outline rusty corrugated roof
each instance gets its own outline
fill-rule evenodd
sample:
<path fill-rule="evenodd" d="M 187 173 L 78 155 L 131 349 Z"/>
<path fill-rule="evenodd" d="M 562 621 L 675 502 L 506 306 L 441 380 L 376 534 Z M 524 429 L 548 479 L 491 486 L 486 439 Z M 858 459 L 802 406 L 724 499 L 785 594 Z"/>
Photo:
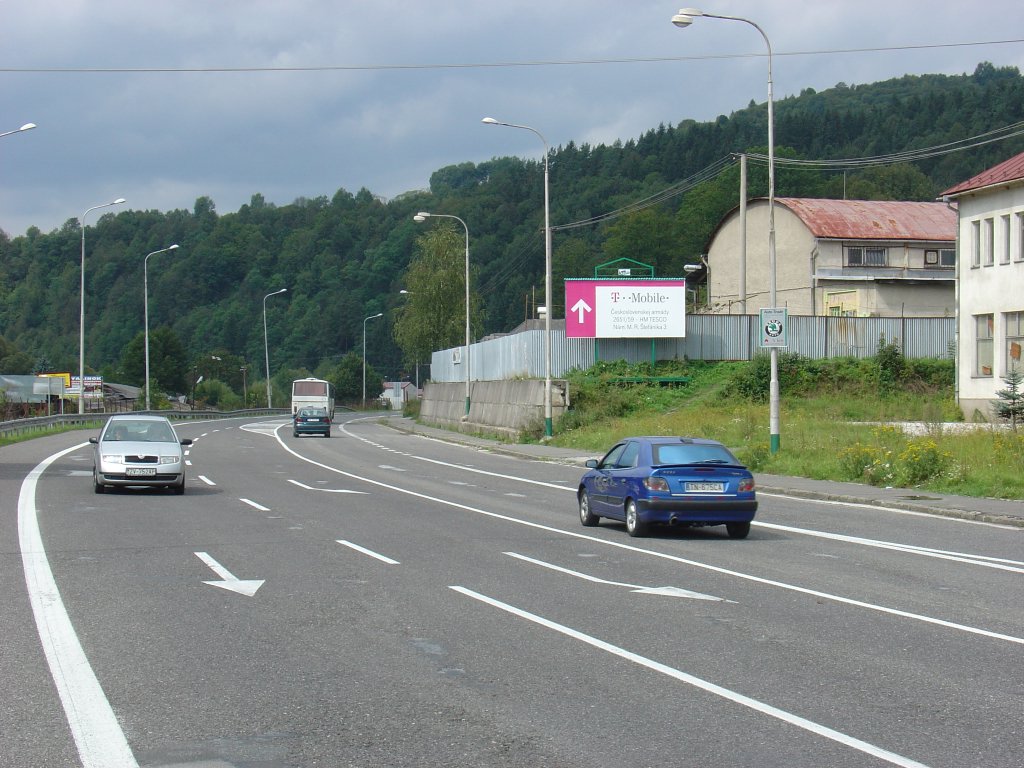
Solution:
<path fill-rule="evenodd" d="M 952 242 L 956 239 L 957 214 L 944 203 L 922 202 L 840 200 L 803 198 L 775 198 L 778 204 L 786 207 L 801 219 L 815 237 L 829 239 L 942 241 Z"/>
<path fill-rule="evenodd" d="M 996 185 L 1024 181 L 1024 153 L 1021 153 L 969 179 L 954 186 L 941 194 L 951 196 Z"/>

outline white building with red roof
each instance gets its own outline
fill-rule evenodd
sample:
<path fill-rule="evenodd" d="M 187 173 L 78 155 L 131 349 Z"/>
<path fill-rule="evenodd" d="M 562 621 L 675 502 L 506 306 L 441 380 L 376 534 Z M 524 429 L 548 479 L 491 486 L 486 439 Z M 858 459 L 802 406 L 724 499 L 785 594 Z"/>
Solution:
<path fill-rule="evenodd" d="M 1024 152 L 944 191 L 943 198 L 956 202 L 959 214 L 957 396 L 961 409 L 968 420 L 992 420 L 992 404 L 998 391 L 1006 388 L 1003 379 L 1011 369 L 1024 372 L 1021 355 L 1024 344 Z"/>
<path fill-rule="evenodd" d="M 896 317 L 932 317 L 955 315 L 955 260 L 956 212 L 944 203 L 841 200 L 801 198 L 776 198 L 776 305 L 794 315 L 822 315 Z M 738 208 L 727 214 L 713 234 L 707 256 L 708 311 L 721 314 L 755 314 L 769 304 L 768 209 L 767 199 L 750 200 L 746 212 L 746 248 L 741 248 L 744 225 Z"/>

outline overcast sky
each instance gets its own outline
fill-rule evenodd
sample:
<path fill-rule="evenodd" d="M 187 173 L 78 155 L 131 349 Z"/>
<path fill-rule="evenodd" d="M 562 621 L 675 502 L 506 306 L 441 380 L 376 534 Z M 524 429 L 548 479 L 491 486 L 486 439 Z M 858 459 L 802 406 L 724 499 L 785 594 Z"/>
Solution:
<path fill-rule="evenodd" d="M 544 147 L 534 133 L 480 123 L 484 116 L 532 126 L 554 147 L 570 142 L 609 143 L 686 119 L 707 120 L 767 99 L 767 48 L 754 26 L 706 17 L 681 30 L 669 21 L 681 6 L 666 0 L 278 0 L 0 0 L 0 132 L 36 122 L 34 130 L 0 138 L 0 228 L 15 237 L 34 224 L 47 233 L 94 206 L 124 196 L 127 204 L 88 215 L 90 226 L 102 212 L 191 209 L 197 197 L 210 196 L 221 214 L 235 211 L 258 192 L 275 205 L 364 187 L 385 198 L 428 187 L 431 172 L 447 165 L 510 155 L 539 158 Z M 1024 69 L 1024 29 L 1019 0 L 979 0 L 968 9 L 961 0 L 775 0 L 708 0 L 702 11 L 750 18 L 772 41 L 775 99 L 845 83 L 861 84 L 909 74 L 971 74 L 979 61 Z"/>

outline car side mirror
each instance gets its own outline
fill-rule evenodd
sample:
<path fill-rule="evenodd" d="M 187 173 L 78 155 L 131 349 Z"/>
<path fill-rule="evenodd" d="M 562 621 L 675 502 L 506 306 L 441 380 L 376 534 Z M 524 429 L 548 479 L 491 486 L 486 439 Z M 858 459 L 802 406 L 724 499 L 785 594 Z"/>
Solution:
<path fill-rule="evenodd" d="M 599 464 L 598 459 L 588 459 L 585 463 L 585 467 L 590 468 L 597 468 Z"/>
<path fill-rule="evenodd" d="M 94 436 L 88 439 L 88 442 L 92 444 L 98 444 L 98 437 Z"/>
<path fill-rule="evenodd" d="M 193 441 L 192 439 L 188 438 L 184 439 L 182 439 L 179 441 L 181 445 L 186 446 L 188 446 L 192 445 Z"/>

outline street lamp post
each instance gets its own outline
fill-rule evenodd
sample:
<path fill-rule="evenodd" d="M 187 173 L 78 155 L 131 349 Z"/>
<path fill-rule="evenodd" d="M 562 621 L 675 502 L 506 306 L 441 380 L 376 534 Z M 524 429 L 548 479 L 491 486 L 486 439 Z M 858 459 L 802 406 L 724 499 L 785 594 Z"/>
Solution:
<path fill-rule="evenodd" d="M 553 434 L 552 411 L 552 393 L 551 370 L 552 362 L 551 317 L 553 313 L 552 294 L 552 237 L 550 223 L 549 184 L 549 152 L 547 140 L 538 130 L 528 126 L 499 121 L 490 117 L 484 117 L 481 122 L 490 125 L 498 125 L 526 130 L 535 134 L 542 142 L 544 149 L 544 221 L 545 243 L 545 382 L 544 404 L 545 438 L 551 438 Z"/>
<path fill-rule="evenodd" d="M 378 313 L 364 318 L 363 323 L 362 350 L 363 354 L 362 369 L 362 407 L 365 408 L 366 402 L 366 324 L 368 320 L 379 318 L 383 316 L 383 313 Z"/>
<path fill-rule="evenodd" d="M 777 276 L 774 205 L 775 189 L 774 144 L 773 90 L 772 67 L 772 50 L 770 40 L 762 28 L 753 21 L 741 17 L 711 14 L 694 8 L 683 8 L 672 19 L 672 23 L 679 27 L 685 28 L 691 24 L 694 18 L 701 17 L 740 21 L 754 27 L 760 33 L 767 47 L 768 69 L 768 94 L 767 109 L 768 131 L 768 171 L 769 177 L 768 206 L 769 304 L 774 309 L 777 303 Z M 772 345 L 769 349 L 770 355 L 770 449 L 773 454 L 780 449 L 780 392 L 778 376 L 778 347 Z"/>
<path fill-rule="evenodd" d="M 247 383 L 246 374 L 248 369 L 247 366 L 241 366 L 239 369 L 242 375 L 243 381 L 243 408 L 248 408 L 247 399 Z"/>
<path fill-rule="evenodd" d="M 27 123 L 16 129 L 7 131 L 0 133 L 0 137 L 3 137 L 26 131 L 33 129 L 37 127 L 34 123 Z"/>
<path fill-rule="evenodd" d="M 463 227 L 465 231 L 465 351 L 464 362 L 466 367 L 465 374 L 465 420 L 469 418 L 471 399 L 471 370 L 470 351 L 471 339 L 470 316 L 470 269 L 469 236 L 468 226 L 465 221 L 457 216 L 445 214 L 434 214 L 421 211 L 413 217 L 415 221 L 422 222 L 430 217 L 449 218 L 458 221 Z"/>
<path fill-rule="evenodd" d="M 271 409 L 271 388 L 269 364 L 269 347 L 267 330 L 266 307 L 266 300 L 271 296 L 280 294 L 286 292 L 288 288 L 283 288 L 265 295 L 263 299 L 263 318 L 265 341 L 265 347 L 266 383 L 267 409 Z"/>
<path fill-rule="evenodd" d="M 147 412 L 151 409 L 150 393 L 150 364 L 149 343 L 148 320 L 148 259 L 152 256 L 161 253 L 175 250 L 179 248 L 178 244 L 174 244 L 169 247 L 152 252 L 147 255 L 144 260 L 144 313 L 145 345 L 145 408 Z"/>
<path fill-rule="evenodd" d="M 79 388 L 79 414 L 84 414 L 85 396 L 84 369 L 84 338 L 85 306 L 84 302 L 85 290 L 85 218 L 91 211 L 127 202 L 124 198 L 119 198 L 113 201 L 88 208 L 83 214 L 81 220 L 81 264 L 80 287 L 80 321 Z"/>

